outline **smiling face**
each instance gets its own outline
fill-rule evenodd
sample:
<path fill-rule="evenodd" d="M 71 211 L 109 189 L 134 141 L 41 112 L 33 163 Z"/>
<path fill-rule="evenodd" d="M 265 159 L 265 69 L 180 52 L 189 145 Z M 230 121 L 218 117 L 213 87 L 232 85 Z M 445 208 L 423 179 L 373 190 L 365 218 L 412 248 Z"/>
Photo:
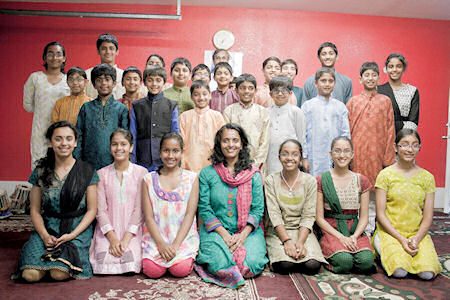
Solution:
<path fill-rule="evenodd" d="M 274 101 L 276 106 L 282 106 L 288 103 L 290 97 L 292 93 L 293 92 L 286 87 L 276 87 L 270 91 L 270 95 Z"/>
<path fill-rule="evenodd" d="M 394 57 L 390 59 L 386 67 L 386 70 L 389 77 L 391 81 L 396 81 L 401 80 L 401 78 L 403 74 L 405 69 L 403 64 L 398 58 Z"/>
<path fill-rule="evenodd" d="M 45 61 L 47 65 L 47 69 L 60 69 L 62 64 L 66 61 L 66 57 L 64 55 L 63 48 L 58 45 L 52 45 L 48 47 L 47 52 L 45 56 Z"/>
<path fill-rule="evenodd" d="M 181 146 L 178 140 L 174 138 L 169 138 L 164 140 L 160 149 L 160 156 L 165 168 L 169 168 L 170 169 L 174 168 L 179 167 L 181 162 L 182 156 L 182 151 Z"/>
<path fill-rule="evenodd" d="M 222 152 L 226 159 L 229 160 L 237 159 L 240 151 L 242 148 L 242 142 L 239 134 L 237 130 L 231 129 L 225 129 L 222 134 L 221 141 L 220 143 Z"/>
<path fill-rule="evenodd" d="M 213 64 L 216 65 L 220 62 L 229 62 L 229 56 L 227 52 L 228 51 L 221 51 L 217 53 L 216 54 L 213 59 Z"/>
<path fill-rule="evenodd" d="M 240 84 L 238 89 L 237 90 L 239 97 L 240 101 L 245 105 L 252 103 L 256 93 L 256 89 L 252 82 L 246 81 L 245 81 Z"/>
<path fill-rule="evenodd" d="M 174 84 L 174 86 L 181 88 L 187 85 L 188 82 L 190 78 L 190 72 L 188 67 L 184 64 L 179 63 L 175 65 L 171 73 L 171 76 L 173 80 Z"/>
<path fill-rule="evenodd" d="M 116 56 L 118 55 L 119 51 L 113 43 L 109 42 L 103 42 L 100 46 L 98 50 L 98 54 L 100 55 L 101 63 L 106 63 L 112 65 L 116 64 L 115 63 Z"/>
<path fill-rule="evenodd" d="M 328 98 L 331 94 L 334 88 L 335 82 L 335 80 L 333 76 L 329 73 L 323 73 L 319 79 L 315 82 L 315 84 L 318 90 L 318 94 L 323 97 Z"/>
<path fill-rule="evenodd" d="M 129 161 L 130 155 L 133 149 L 133 147 L 123 134 L 119 133 L 117 133 L 112 137 L 110 145 L 110 150 L 115 162 Z"/>
<path fill-rule="evenodd" d="M 281 74 L 288 77 L 293 81 L 296 75 L 296 68 L 294 64 L 290 64 L 288 63 L 283 65 L 281 70 Z"/>
<path fill-rule="evenodd" d="M 365 90 L 370 91 L 374 91 L 379 81 L 379 76 L 377 72 L 371 69 L 369 69 L 365 71 L 364 72 L 360 78 L 360 83 L 362 83 L 364 87 Z"/>
<path fill-rule="evenodd" d="M 340 168 L 348 168 L 348 166 L 353 158 L 354 154 L 351 145 L 347 140 L 339 139 L 334 142 L 334 143 L 332 148 L 330 152 L 331 157 L 334 162 L 334 166 Z"/>
<path fill-rule="evenodd" d="M 71 95 L 77 96 L 83 93 L 84 93 L 84 89 L 86 84 L 87 84 L 88 80 L 84 78 L 84 77 L 77 73 L 73 73 L 67 78 L 67 83 L 71 91 Z"/>
<path fill-rule="evenodd" d="M 232 81 L 233 77 L 229 70 L 225 67 L 219 67 L 219 68 L 215 70 L 214 78 L 220 88 L 228 88 L 231 81 Z"/>
<path fill-rule="evenodd" d="M 402 138 L 395 146 L 395 149 L 398 155 L 398 160 L 401 161 L 410 163 L 414 161 L 417 155 L 420 150 L 420 145 L 419 141 L 416 136 L 412 134 L 413 135 L 407 135 Z"/>
<path fill-rule="evenodd" d="M 280 150 L 279 157 L 279 159 L 285 171 L 293 171 L 297 169 L 300 163 L 300 161 L 302 157 L 301 151 L 297 144 L 293 142 L 289 141 L 284 144 Z"/>
<path fill-rule="evenodd" d="M 161 91 L 164 85 L 164 78 L 163 78 L 160 76 L 147 76 L 144 83 L 148 90 L 150 94 L 154 95 L 158 95 Z"/>
<path fill-rule="evenodd" d="M 134 72 L 127 72 L 123 78 L 122 81 L 122 83 L 128 93 L 133 93 L 137 91 L 140 87 L 141 83 L 141 79 L 138 73 Z"/>
<path fill-rule="evenodd" d="M 208 83 L 209 85 L 210 81 L 210 73 L 205 69 L 198 69 L 192 76 L 192 81 L 202 80 Z"/>
<path fill-rule="evenodd" d="M 73 130 L 69 127 L 59 127 L 54 130 L 51 140 L 49 143 L 49 147 L 53 149 L 56 157 L 62 158 L 66 158 L 72 156 L 72 153 L 77 144 Z"/>
<path fill-rule="evenodd" d="M 323 68 L 324 67 L 334 68 L 335 63 L 337 59 L 337 55 L 333 48 L 329 47 L 324 47 L 321 51 L 319 56 L 319 60 L 321 63 Z"/>
<path fill-rule="evenodd" d="M 191 98 L 197 108 L 202 109 L 208 106 L 211 98 L 211 96 L 210 91 L 205 87 L 201 86 L 199 87 L 194 89 L 191 95 Z"/>
<path fill-rule="evenodd" d="M 117 82 L 113 81 L 112 77 L 108 75 L 101 75 L 95 79 L 94 85 L 99 95 L 99 96 L 104 97 L 109 95 L 112 94 L 113 88 L 115 87 L 116 83 Z"/>
<path fill-rule="evenodd" d="M 270 80 L 275 77 L 281 74 L 281 68 L 280 64 L 277 61 L 271 60 L 267 62 L 267 63 L 263 69 L 263 74 L 265 79 L 265 83 L 269 84 Z"/>

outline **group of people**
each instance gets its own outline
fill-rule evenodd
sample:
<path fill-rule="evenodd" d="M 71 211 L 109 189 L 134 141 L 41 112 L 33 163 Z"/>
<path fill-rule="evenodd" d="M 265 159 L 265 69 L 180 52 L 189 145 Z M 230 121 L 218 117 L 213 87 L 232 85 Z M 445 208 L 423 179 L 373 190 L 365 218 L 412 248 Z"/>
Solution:
<path fill-rule="evenodd" d="M 255 77 L 247 73 L 234 78 L 227 51 L 219 48 L 213 55 L 213 72 L 204 63 L 193 68 L 186 58 L 176 58 L 169 67 L 173 85 L 167 83 L 164 59 L 158 54 L 149 55 L 143 74 L 136 66 L 121 71 L 115 64 L 119 41 L 111 34 L 103 34 L 96 41 L 102 63 L 87 71 L 75 66 L 64 75 L 65 49 L 56 41 L 45 46 L 43 58 L 46 71 L 33 73 L 24 87 L 24 108 L 34 113 L 31 146 L 33 172 L 28 181 L 32 184 L 30 214 L 35 230 L 21 252 L 18 269 L 12 276 L 31 282 L 40 281 L 46 273 L 56 280 L 89 278 L 94 274 L 144 273 L 151 278 L 159 278 L 167 272 L 177 277 L 187 276 L 194 268 L 203 280 L 227 287 L 236 288 L 244 284 L 245 279 L 260 274 L 268 262 L 274 272 L 285 274 L 292 272 L 317 273 L 322 265 L 336 273 L 373 271 L 375 254 L 389 276 L 404 277 L 409 273 L 426 280 L 434 278 L 442 269 L 428 231 L 432 220 L 435 187 L 433 175 L 414 164 L 422 143 L 417 132 L 419 100 L 417 89 L 400 81 L 407 64 L 402 54 L 390 54 L 384 66 L 390 81 L 378 87 L 379 69 L 375 62 L 366 62 L 360 68 L 360 80 L 365 90 L 353 98 L 351 80 L 333 69 L 339 52 L 334 44 L 327 42 L 320 46 L 317 53 L 322 66 L 305 84 L 303 89 L 292 86 L 299 67 L 292 58 L 282 62 L 276 57 L 269 57 L 263 62 L 264 84 L 258 87 Z"/>

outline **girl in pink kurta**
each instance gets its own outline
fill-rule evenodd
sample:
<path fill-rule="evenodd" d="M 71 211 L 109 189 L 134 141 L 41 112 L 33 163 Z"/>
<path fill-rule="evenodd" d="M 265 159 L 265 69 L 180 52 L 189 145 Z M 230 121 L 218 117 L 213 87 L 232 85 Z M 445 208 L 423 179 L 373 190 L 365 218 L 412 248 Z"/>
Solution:
<path fill-rule="evenodd" d="M 119 128 L 111 134 L 111 152 L 114 158 L 114 163 L 105 167 L 98 171 L 100 182 L 97 189 L 98 199 L 97 226 L 96 225 L 90 257 L 90 261 L 94 274 L 120 274 L 130 272 L 140 273 L 141 269 L 142 254 L 141 247 L 142 231 L 141 186 L 142 180 L 147 172 L 146 168 L 130 163 L 129 158 L 132 148 L 132 134 L 127 130 Z"/>

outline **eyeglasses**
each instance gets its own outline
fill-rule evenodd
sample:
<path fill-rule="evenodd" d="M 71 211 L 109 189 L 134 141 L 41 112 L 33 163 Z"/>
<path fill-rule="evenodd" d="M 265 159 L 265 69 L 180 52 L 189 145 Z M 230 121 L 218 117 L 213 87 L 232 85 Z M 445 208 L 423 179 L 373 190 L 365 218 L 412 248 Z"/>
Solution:
<path fill-rule="evenodd" d="M 287 88 L 274 88 L 271 92 L 274 94 L 279 94 L 279 93 L 283 94 L 287 94 L 291 91 Z"/>
<path fill-rule="evenodd" d="M 345 150 L 339 149 L 333 149 L 332 152 L 333 154 L 338 155 L 342 154 L 343 153 L 345 155 L 349 155 L 354 152 L 350 149 L 343 149 Z"/>
<path fill-rule="evenodd" d="M 52 58 L 57 57 L 55 58 L 60 58 L 64 57 L 63 53 L 57 52 L 56 54 L 52 52 L 48 52 L 46 55 L 47 58 Z"/>
<path fill-rule="evenodd" d="M 294 153 L 290 154 L 286 152 L 282 152 L 279 154 L 280 158 L 291 158 L 296 159 L 301 157 L 300 153 Z"/>
<path fill-rule="evenodd" d="M 399 144 L 397 145 L 400 149 L 405 150 L 410 149 L 415 151 L 420 150 L 421 146 L 420 144 L 411 144 L 413 145 L 407 144 Z"/>
<path fill-rule="evenodd" d="M 82 78 L 68 78 L 67 81 L 69 83 L 81 83 L 86 79 Z"/>

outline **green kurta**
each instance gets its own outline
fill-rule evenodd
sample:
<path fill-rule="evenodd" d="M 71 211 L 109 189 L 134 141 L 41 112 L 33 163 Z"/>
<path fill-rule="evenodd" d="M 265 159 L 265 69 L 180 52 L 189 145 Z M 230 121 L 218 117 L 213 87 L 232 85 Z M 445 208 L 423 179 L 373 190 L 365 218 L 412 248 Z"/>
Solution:
<path fill-rule="evenodd" d="M 81 234 L 71 241 L 76 247 L 83 271 L 77 274 L 71 272 L 67 265 L 60 261 L 42 261 L 41 257 L 46 251 L 44 244 L 38 233 L 34 230 L 29 239 L 24 245 L 20 257 L 17 272 L 11 277 L 14 279 L 20 278 L 21 272 L 25 269 L 47 270 L 56 269 L 69 273 L 74 279 L 87 279 L 92 277 L 92 269 L 89 260 L 89 251 L 93 234 L 93 227 L 91 223 Z M 52 185 L 48 188 L 42 188 L 38 175 L 37 169 L 34 169 L 29 179 L 30 183 L 35 186 L 41 187 L 42 191 L 42 207 L 43 211 L 42 216 L 46 230 L 51 229 L 56 232 L 59 232 L 60 224 L 61 219 L 47 216 L 45 211 L 60 213 L 60 193 L 67 176 L 59 180 L 56 174 L 53 176 Z M 84 215 L 73 218 L 72 231 L 79 225 Z M 78 210 L 85 209 L 87 205 L 86 200 L 86 195 L 84 195 L 77 209 Z M 94 170 L 94 174 L 89 185 L 95 184 L 100 181 L 97 174 Z"/>
<path fill-rule="evenodd" d="M 233 255 L 222 238 L 214 229 L 222 225 L 230 234 L 234 234 L 238 232 L 238 218 L 236 200 L 238 187 L 233 188 L 224 183 L 211 165 L 203 168 L 199 175 L 200 189 L 200 195 L 198 209 L 200 215 L 204 223 L 200 230 L 200 244 L 199 253 L 197 257 L 197 263 L 204 266 L 206 271 L 210 274 L 216 275 L 219 271 L 221 276 L 228 274 L 229 276 L 228 281 L 220 281 L 209 278 L 206 274 L 200 274 L 205 281 L 211 282 L 223 286 L 235 288 L 244 284 L 244 280 L 236 267 L 236 263 L 233 260 Z M 251 277 L 262 272 L 268 260 L 265 255 L 266 250 L 263 232 L 259 224 L 264 212 L 264 201 L 261 177 L 260 173 L 255 173 L 252 179 L 252 201 L 249 212 L 247 223 L 252 225 L 255 229 L 247 238 L 244 244 L 247 254 L 243 264 L 249 271 L 246 277 Z"/>
<path fill-rule="evenodd" d="M 171 87 L 163 91 L 163 94 L 165 98 L 178 102 L 177 103 L 179 111 L 179 115 L 186 111 L 194 108 L 195 106 L 192 100 L 191 101 L 190 87 L 186 86 L 182 88 L 181 89 L 174 86 Z"/>

